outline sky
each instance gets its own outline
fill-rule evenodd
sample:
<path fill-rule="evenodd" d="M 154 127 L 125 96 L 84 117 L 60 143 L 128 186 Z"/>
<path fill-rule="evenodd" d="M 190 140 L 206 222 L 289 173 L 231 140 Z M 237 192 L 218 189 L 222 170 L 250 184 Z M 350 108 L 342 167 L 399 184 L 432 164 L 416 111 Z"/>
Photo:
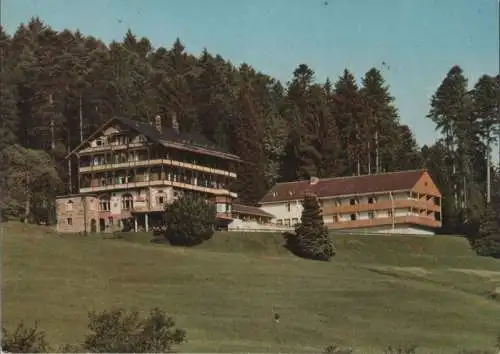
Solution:
<path fill-rule="evenodd" d="M 37 16 L 56 30 L 67 28 L 100 38 L 104 41 L 121 40 L 129 27 L 135 35 L 148 37 L 155 47 L 170 47 L 178 36 L 188 52 L 197 55 L 206 47 L 211 53 L 218 53 L 236 65 L 246 62 L 255 68 L 284 82 L 289 81 L 295 68 L 303 62 L 313 68 L 317 82 L 324 82 L 327 77 L 335 81 L 346 67 L 360 80 L 364 73 L 373 67 L 380 68 L 399 109 L 401 122 L 411 127 L 419 144 L 432 144 L 440 135 L 427 117 L 431 97 L 452 65 L 460 65 L 468 78 L 471 87 L 482 74 L 496 75 L 499 71 L 499 25 L 498 0 L 141 0 L 0 0 L 1 6 L 0 18 L 7 31 L 12 34 L 21 23 L 27 23 L 31 17 Z M 493 155 L 498 160 L 497 150 Z"/>

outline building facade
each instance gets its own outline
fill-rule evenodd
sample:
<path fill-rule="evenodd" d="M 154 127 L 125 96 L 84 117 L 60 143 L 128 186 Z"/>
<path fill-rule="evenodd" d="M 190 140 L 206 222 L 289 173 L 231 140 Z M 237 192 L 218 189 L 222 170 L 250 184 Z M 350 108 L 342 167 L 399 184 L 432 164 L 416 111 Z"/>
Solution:
<path fill-rule="evenodd" d="M 311 178 L 311 180 L 285 183 L 280 183 L 273 187 L 260 202 L 262 209 L 276 217 L 272 221 L 278 225 L 289 227 L 294 225 L 300 221 L 302 210 L 301 202 L 306 193 L 312 193 L 317 196 L 322 208 L 324 221 L 329 229 L 341 231 L 410 234 L 421 234 L 425 235 L 434 234 L 435 230 L 441 227 L 441 194 L 426 170 L 417 170 L 358 176 L 323 179 Z"/>
<path fill-rule="evenodd" d="M 161 223 L 161 215 L 166 205 L 188 193 L 197 194 L 215 203 L 219 221 L 224 224 L 232 221 L 232 202 L 238 196 L 228 188 L 236 177 L 234 165 L 242 162 L 238 157 L 215 147 L 203 137 L 184 134 L 177 129 L 175 119 L 172 124 L 174 128 L 164 129 L 158 116 L 153 125 L 124 118 L 113 118 L 106 123 L 66 157 L 77 161 L 78 175 L 78 194 L 59 196 L 56 201 L 57 227 L 58 232 L 108 232 L 126 229 L 142 230 L 147 231 Z"/>

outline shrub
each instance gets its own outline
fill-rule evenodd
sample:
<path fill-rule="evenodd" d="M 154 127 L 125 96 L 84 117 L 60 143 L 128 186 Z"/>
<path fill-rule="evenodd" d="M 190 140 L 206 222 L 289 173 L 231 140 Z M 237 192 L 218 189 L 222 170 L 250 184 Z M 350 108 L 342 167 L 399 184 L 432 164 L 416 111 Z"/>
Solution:
<path fill-rule="evenodd" d="M 350 348 L 339 348 L 338 346 L 334 345 L 330 345 L 326 347 L 323 353 L 328 354 L 349 354 L 353 353 L 353 350 Z"/>
<path fill-rule="evenodd" d="M 167 317 L 164 311 L 154 308 L 146 318 L 140 319 L 138 312 L 125 313 L 123 309 L 114 309 L 97 314 L 93 312 L 89 314 L 89 330 L 92 332 L 86 336 L 83 347 L 86 351 L 105 353 L 115 353 L 119 352 L 128 353 L 146 353 L 172 352 L 173 345 L 184 343 L 186 335 L 184 330 L 176 328 L 174 321 L 171 317 Z"/>
<path fill-rule="evenodd" d="M 48 352 L 48 345 L 45 339 L 45 332 L 38 330 L 38 325 L 35 321 L 34 327 L 30 328 L 25 327 L 23 323 L 18 325 L 14 332 L 11 333 L 4 328 L 2 328 L 2 339 L 1 344 L 2 348 L 2 352 L 21 353 L 41 353 Z"/>
<path fill-rule="evenodd" d="M 295 227 L 295 234 L 285 233 L 286 246 L 290 251 L 299 256 L 310 259 L 326 261 L 330 260 L 335 254 L 333 243 L 329 237 L 328 230 L 324 224 L 323 218 L 319 204 L 315 196 L 306 196 L 302 203 L 303 205 L 303 210 L 300 223 Z"/>
<path fill-rule="evenodd" d="M 165 237 L 172 245 L 187 246 L 192 246 L 197 245 L 211 238 L 213 234 L 216 221 L 216 210 L 214 205 L 206 201 L 200 197 L 187 195 L 182 198 L 178 199 L 166 207 L 165 220 L 166 226 Z"/>
<path fill-rule="evenodd" d="M 417 346 L 415 345 L 400 345 L 396 347 L 388 346 L 384 351 L 385 354 L 416 354 L 417 352 Z"/>

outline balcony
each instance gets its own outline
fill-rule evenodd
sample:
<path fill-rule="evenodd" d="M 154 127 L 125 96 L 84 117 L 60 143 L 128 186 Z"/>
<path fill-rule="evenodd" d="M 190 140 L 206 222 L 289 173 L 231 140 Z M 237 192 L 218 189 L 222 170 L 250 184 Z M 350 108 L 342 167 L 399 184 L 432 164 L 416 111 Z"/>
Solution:
<path fill-rule="evenodd" d="M 126 149 L 145 147 L 146 145 L 145 143 L 139 142 L 135 142 L 137 143 L 121 144 L 109 144 L 92 147 L 90 147 L 83 149 L 78 152 L 79 155 L 87 155 L 92 154 L 97 152 L 101 152 L 121 150 L 128 150 Z"/>
<path fill-rule="evenodd" d="M 237 198 L 237 194 L 230 191 L 226 189 L 219 189 L 199 186 L 191 184 L 166 180 L 152 180 L 148 181 L 131 182 L 120 184 L 113 184 L 102 186 L 88 187 L 84 188 L 80 188 L 80 193 L 91 193 L 108 191 L 115 190 L 123 190 L 137 188 L 143 188 L 153 186 L 171 186 L 175 188 L 192 190 L 195 191 L 212 194 L 213 195 L 225 195 L 230 196 L 233 198 Z"/>
<path fill-rule="evenodd" d="M 428 217 L 414 216 L 397 216 L 395 217 L 389 217 L 369 219 L 359 220 L 340 221 L 336 223 L 330 223 L 326 224 L 329 229 L 345 229 L 358 228 L 378 226 L 391 226 L 394 221 L 394 225 L 406 224 L 410 224 L 424 226 L 432 228 L 441 228 L 441 222 Z"/>
<path fill-rule="evenodd" d="M 190 163 L 182 162 L 174 160 L 166 159 L 151 159 L 153 160 L 131 161 L 120 163 L 116 163 L 93 166 L 80 167 L 80 173 L 96 172 L 100 172 L 119 169 L 123 169 L 136 167 L 140 167 L 159 166 L 163 165 L 179 167 L 206 173 L 215 174 L 235 178 L 237 177 L 236 173 L 223 170 Z"/>
<path fill-rule="evenodd" d="M 441 212 L 441 206 L 434 204 L 432 200 L 428 201 L 409 199 L 397 199 L 393 201 L 387 200 L 378 201 L 372 204 L 366 203 L 351 205 L 329 206 L 324 206 L 322 209 L 324 215 L 328 215 L 342 213 L 350 213 L 382 210 L 395 209 L 406 209 L 411 208 L 419 210 L 426 210 L 436 212 Z"/>

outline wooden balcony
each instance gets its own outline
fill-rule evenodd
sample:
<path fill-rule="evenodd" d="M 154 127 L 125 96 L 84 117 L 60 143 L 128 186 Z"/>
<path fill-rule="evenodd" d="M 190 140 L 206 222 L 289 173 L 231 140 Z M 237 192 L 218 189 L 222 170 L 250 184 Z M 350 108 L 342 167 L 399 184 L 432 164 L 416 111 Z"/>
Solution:
<path fill-rule="evenodd" d="M 112 184 L 104 186 L 99 186 L 83 188 L 80 188 L 80 193 L 92 193 L 108 191 L 115 190 L 124 190 L 138 188 L 146 188 L 152 186 L 171 186 L 175 188 L 191 190 L 210 194 L 215 195 L 225 195 L 229 196 L 233 198 L 237 198 L 237 194 L 230 191 L 226 189 L 218 189 L 198 186 L 190 184 L 184 183 L 165 180 L 155 180 L 153 181 L 133 182 L 121 184 Z"/>
<path fill-rule="evenodd" d="M 146 147 L 148 145 L 144 143 L 130 143 L 128 144 L 110 144 L 102 145 L 94 147 L 89 147 L 81 150 L 77 153 L 81 156 L 83 156 L 91 154 L 98 152 L 105 152 L 110 151 L 125 150 L 129 149 L 134 148 Z"/>
<path fill-rule="evenodd" d="M 322 207 L 323 215 L 329 215 L 343 213 L 350 213 L 374 211 L 380 210 L 403 209 L 413 208 L 419 210 L 426 210 L 436 212 L 441 212 L 441 207 L 435 204 L 432 200 L 428 201 L 409 199 L 395 199 L 394 201 L 388 200 L 378 201 L 372 204 L 366 203 L 352 205 L 330 206 L 326 206 Z"/>
<path fill-rule="evenodd" d="M 214 174 L 236 178 L 236 173 L 228 171 L 200 165 L 167 159 L 152 159 L 150 160 L 135 161 L 131 161 L 120 163 L 114 163 L 95 166 L 80 167 L 79 171 L 82 173 L 95 172 L 99 172 L 120 169 L 132 168 L 137 167 L 145 167 L 166 165 L 167 166 L 174 166 L 207 173 Z"/>
<path fill-rule="evenodd" d="M 382 226 L 392 226 L 393 222 L 397 227 L 397 225 L 406 224 L 423 226 L 433 228 L 441 228 L 441 222 L 437 220 L 431 218 L 419 216 L 397 216 L 393 218 L 391 217 L 368 219 L 364 220 L 344 221 L 340 221 L 336 223 L 330 223 L 326 224 L 329 229 L 349 229 L 369 227 Z"/>

